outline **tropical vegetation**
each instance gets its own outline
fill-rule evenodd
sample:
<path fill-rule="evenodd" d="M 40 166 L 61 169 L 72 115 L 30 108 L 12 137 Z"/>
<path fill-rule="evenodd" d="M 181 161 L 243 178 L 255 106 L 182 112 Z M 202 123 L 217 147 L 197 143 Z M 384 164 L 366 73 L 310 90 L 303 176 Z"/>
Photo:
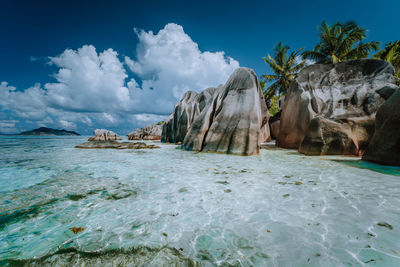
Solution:
<path fill-rule="evenodd" d="M 310 51 L 305 51 L 300 55 L 303 49 L 291 52 L 290 47 L 279 42 L 274 48 L 274 54 L 262 58 L 270 67 L 272 74 L 267 74 L 261 75 L 260 85 L 263 90 L 265 99 L 270 111 L 271 117 L 279 111 L 278 102 L 279 98 L 287 93 L 290 84 L 297 74 L 306 64 L 305 60 L 309 59 L 313 62 L 323 64 L 337 63 L 343 61 L 369 57 L 371 52 L 379 50 L 379 42 L 374 41 L 368 42 L 364 42 L 368 31 L 354 22 L 338 23 L 330 25 L 323 21 L 319 28 L 319 43 L 315 45 L 314 49 Z M 372 56 L 377 59 L 385 60 L 391 63 L 395 69 L 396 84 L 400 86 L 400 40 L 387 43 L 383 49 Z"/>
<path fill-rule="evenodd" d="M 385 60 L 391 63 L 395 69 L 395 72 L 396 84 L 400 86 L 400 41 L 398 40 L 394 42 L 390 42 L 385 45 L 385 48 L 380 51 L 376 54 L 375 53 L 374 58 L 378 59 Z"/>
<path fill-rule="evenodd" d="M 290 52 L 290 47 L 279 42 L 274 49 L 274 56 L 268 55 L 262 58 L 269 66 L 274 73 L 275 74 L 263 75 L 260 77 L 267 82 L 273 82 L 270 86 L 264 90 L 264 98 L 269 99 L 276 95 L 285 95 L 288 89 L 291 82 L 295 77 L 299 70 L 304 67 L 305 63 L 303 62 L 298 62 L 300 52 L 304 49 L 300 49 L 294 52 Z"/>
<path fill-rule="evenodd" d="M 351 60 L 361 58 L 365 58 L 369 56 L 371 50 L 375 51 L 379 49 L 379 42 L 368 42 L 364 43 L 362 42 L 366 35 L 367 31 L 365 28 L 358 26 L 355 22 L 337 23 L 333 25 L 329 25 L 324 20 L 319 28 L 319 35 L 320 41 L 314 48 L 312 51 L 305 51 L 302 57 L 314 60 L 318 63 L 335 63 L 347 60 Z"/>

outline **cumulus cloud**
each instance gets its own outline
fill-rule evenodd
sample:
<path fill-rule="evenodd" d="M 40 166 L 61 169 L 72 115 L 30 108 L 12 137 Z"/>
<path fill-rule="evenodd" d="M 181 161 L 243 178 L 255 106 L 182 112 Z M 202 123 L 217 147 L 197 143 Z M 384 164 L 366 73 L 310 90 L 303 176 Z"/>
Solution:
<path fill-rule="evenodd" d="M 54 57 L 50 57 L 50 63 L 59 67 L 59 71 L 55 75 L 57 83 L 48 83 L 44 86 L 47 90 L 48 103 L 55 107 L 73 111 L 97 112 L 121 110 L 126 109 L 129 102 L 129 93 L 128 88 L 124 86 L 127 75 L 123 65 L 118 58 L 118 53 L 111 49 L 106 50 L 98 54 L 95 47 L 91 45 L 86 45 L 75 51 L 70 49 L 65 50 L 61 55 Z"/>
<path fill-rule="evenodd" d="M 191 39 L 189 35 L 185 33 L 182 26 L 173 23 L 169 23 L 155 35 L 152 31 L 147 32 L 143 30 L 135 30 L 139 40 L 137 48 L 136 61 L 125 56 L 125 62 L 133 72 L 141 78 L 142 82 L 142 91 L 139 91 L 136 81 L 131 80 L 129 88 L 133 95 L 142 100 L 141 103 L 148 103 L 157 102 L 152 109 L 160 111 L 157 113 L 166 113 L 171 110 L 176 101 L 188 90 L 201 91 L 208 87 L 217 86 L 222 83 L 225 83 L 229 76 L 235 69 L 239 67 L 239 62 L 230 57 L 226 57 L 224 52 L 204 52 L 200 51 L 198 44 Z"/>
<path fill-rule="evenodd" d="M 0 82 L 0 132 L 20 131 L 37 126 L 45 126 L 79 130 L 88 133 L 94 128 L 107 128 L 128 132 L 137 127 L 142 127 L 149 123 L 161 121 L 171 112 L 175 104 L 187 90 L 200 91 L 208 87 L 215 86 L 225 82 L 229 76 L 240 64 L 232 58 L 226 56 L 224 52 L 201 51 L 198 46 L 183 29 L 180 25 L 169 23 L 156 34 L 151 31 L 135 30 L 139 40 L 135 55 L 131 58 L 126 56 L 122 62 L 117 52 L 110 48 L 99 53 L 93 45 L 85 45 L 75 50 L 67 49 L 59 55 L 48 58 L 48 64 L 57 67 L 53 82 L 42 85 L 38 83 L 31 87 L 24 90 L 19 90 L 5 82 Z M 134 77 L 129 77 L 125 65 L 133 72 Z M 31 57 L 31 61 L 37 61 L 36 57 Z"/>

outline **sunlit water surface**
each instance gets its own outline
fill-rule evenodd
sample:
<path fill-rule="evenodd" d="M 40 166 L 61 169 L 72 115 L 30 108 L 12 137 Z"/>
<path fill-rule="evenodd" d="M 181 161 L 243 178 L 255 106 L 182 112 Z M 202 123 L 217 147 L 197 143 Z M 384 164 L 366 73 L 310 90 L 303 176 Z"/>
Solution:
<path fill-rule="evenodd" d="M 0 265 L 13 265 L 22 264 L 42 266 L 46 265 L 133 266 L 189 266 L 194 265 L 215 266 L 346 266 L 357 265 L 400 266 L 400 169 L 364 163 L 355 158 L 337 157 L 306 157 L 293 150 L 263 149 L 259 156 L 246 157 L 181 151 L 176 145 L 159 144 L 162 148 L 151 150 L 81 150 L 73 147 L 85 141 L 87 137 L 0 137 Z M 73 234 L 71 227 L 83 227 L 83 231 Z"/>

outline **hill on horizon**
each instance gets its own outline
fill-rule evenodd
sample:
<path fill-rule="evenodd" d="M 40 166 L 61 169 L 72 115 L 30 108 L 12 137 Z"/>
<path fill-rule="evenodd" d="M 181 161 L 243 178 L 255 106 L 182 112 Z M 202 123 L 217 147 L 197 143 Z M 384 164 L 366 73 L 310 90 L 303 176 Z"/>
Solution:
<path fill-rule="evenodd" d="M 42 127 L 28 131 L 25 131 L 18 134 L 19 135 L 25 135 L 46 136 L 46 135 L 51 136 L 55 135 L 60 136 L 80 136 L 80 134 L 74 131 L 68 131 L 64 129 L 61 130 L 44 127 Z"/>

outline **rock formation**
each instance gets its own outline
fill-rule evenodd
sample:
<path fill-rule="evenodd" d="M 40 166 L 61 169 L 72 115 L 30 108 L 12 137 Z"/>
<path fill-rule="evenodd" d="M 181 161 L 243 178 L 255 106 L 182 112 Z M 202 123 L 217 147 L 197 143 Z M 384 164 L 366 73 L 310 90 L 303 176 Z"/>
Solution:
<path fill-rule="evenodd" d="M 118 142 L 115 140 L 122 140 L 117 134 L 111 131 L 103 129 L 96 129 L 94 132 L 95 136 L 88 139 L 88 142 L 83 143 L 79 145 L 75 146 L 75 148 L 90 149 L 109 149 L 107 148 L 116 149 L 129 149 L 160 148 L 155 145 L 148 145 L 143 142 Z"/>
<path fill-rule="evenodd" d="M 187 150 L 229 153 L 244 155 L 252 155 L 258 153 L 260 143 L 270 139 L 268 123 L 269 115 L 257 78 L 253 70 L 246 68 L 238 68 L 230 77 L 224 86 L 220 86 L 214 94 L 212 100 L 205 105 L 203 110 L 193 121 L 184 140 L 182 147 Z"/>
<path fill-rule="evenodd" d="M 107 141 L 89 141 L 76 146 L 75 147 L 75 148 L 88 149 L 150 149 L 159 148 L 159 146 L 150 144 L 147 144 L 143 142 L 127 142 Z"/>
<path fill-rule="evenodd" d="M 395 93 L 381 106 L 376 115 L 375 133 L 367 149 L 362 158 L 364 160 L 375 162 L 382 164 L 400 166 L 400 108 L 400 91 L 398 88 Z"/>
<path fill-rule="evenodd" d="M 269 119 L 269 123 L 271 138 L 276 140 L 279 134 L 280 126 L 280 119 L 281 111 L 279 111 L 279 112 Z"/>
<path fill-rule="evenodd" d="M 117 134 L 112 131 L 111 131 L 104 129 L 96 129 L 94 132 L 95 137 L 91 137 L 87 140 L 90 141 L 108 141 L 123 140 Z"/>
<path fill-rule="evenodd" d="M 316 64 L 304 67 L 290 86 L 283 105 L 281 117 L 279 134 L 277 140 L 277 145 L 286 148 L 298 148 L 301 153 L 312 155 L 337 154 L 351 154 L 358 155 L 362 154 L 374 132 L 374 117 L 378 109 L 397 87 L 393 84 L 394 80 L 393 76 L 394 70 L 390 63 L 385 61 L 370 59 L 360 59 L 333 64 Z"/>
<path fill-rule="evenodd" d="M 195 119 L 201 112 L 207 104 L 211 99 L 217 88 L 208 88 L 199 94 L 193 91 L 189 91 L 185 93 L 182 99 L 175 105 L 173 113 L 168 117 L 163 126 L 162 130 L 161 141 L 166 142 L 174 143 L 183 142 L 188 129 L 191 125 Z"/>
<path fill-rule="evenodd" d="M 162 123 L 153 124 L 140 129 L 135 130 L 127 135 L 128 136 L 128 140 L 161 140 L 162 129 L 164 122 L 160 122 Z"/>

